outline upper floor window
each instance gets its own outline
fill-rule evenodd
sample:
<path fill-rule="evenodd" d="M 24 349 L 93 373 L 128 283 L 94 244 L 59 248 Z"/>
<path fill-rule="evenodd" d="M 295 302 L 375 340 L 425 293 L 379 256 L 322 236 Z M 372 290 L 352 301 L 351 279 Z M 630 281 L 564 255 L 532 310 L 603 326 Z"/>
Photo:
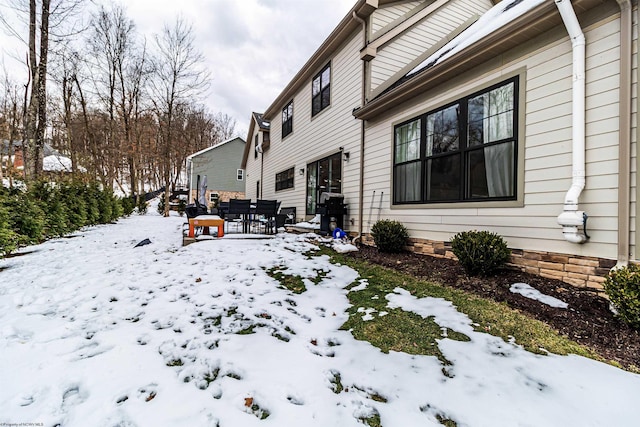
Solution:
<path fill-rule="evenodd" d="M 259 136 L 257 133 L 254 138 L 254 159 L 257 158 L 260 151 L 259 144 Z"/>
<path fill-rule="evenodd" d="M 314 116 L 330 105 L 331 68 L 330 63 L 329 63 L 313 78 L 312 85 L 312 116 Z"/>
<path fill-rule="evenodd" d="M 244 170 L 242 169 L 237 169 L 237 180 L 240 181 L 244 180 Z"/>
<path fill-rule="evenodd" d="M 294 188 L 294 167 L 286 170 L 282 172 L 276 174 L 276 186 L 275 190 L 278 191 L 287 189 Z"/>
<path fill-rule="evenodd" d="M 519 78 L 515 77 L 416 118 L 395 127 L 394 143 L 393 204 L 494 200 L 513 200 L 516 196 L 518 89 Z"/>
<path fill-rule="evenodd" d="M 282 111 L 282 138 L 286 137 L 288 134 L 292 133 L 293 127 L 293 101 L 292 99 Z"/>

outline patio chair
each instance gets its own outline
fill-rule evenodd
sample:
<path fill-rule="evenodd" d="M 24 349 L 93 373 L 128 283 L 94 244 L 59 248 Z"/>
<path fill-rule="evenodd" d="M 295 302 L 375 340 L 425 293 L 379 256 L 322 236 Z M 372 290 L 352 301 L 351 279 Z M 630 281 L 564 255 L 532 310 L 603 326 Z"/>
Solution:
<path fill-rule="evenodd" d="M 258 199 L 256 203 L 256 207 L 254 213 L 254 221 L 258 224 L 260 228 L 264 227 L 265 231 L 265 234 L 273 234 L 273 229 L 275 224 L 276 214 L 280 203 L 275 200 L 266 200 Z"/>
<path fill-rule="evenodd" d="M 296 220 L 296 207 L 282 207 L 278 212 L 276 219 L 276 224 L 277 228 L 284 227 L 287 225 L 291 225 L 295 224 Z"/>
<path fill-rule="evenodd" d="M 229 202 L 229 207 L 225 215 L 225 222 L 233 217 L 237 218 L 230 221 L 242 224 L 242 233 L 249 233 L 249 223 L 251 212 L 251 201 L 248 199 L 231 199 Z"/>

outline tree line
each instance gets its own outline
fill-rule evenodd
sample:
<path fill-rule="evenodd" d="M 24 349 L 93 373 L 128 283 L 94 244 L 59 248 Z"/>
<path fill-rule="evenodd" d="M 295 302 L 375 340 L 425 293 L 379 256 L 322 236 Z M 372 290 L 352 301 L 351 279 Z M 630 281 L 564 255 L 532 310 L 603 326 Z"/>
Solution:
<path fill-rule="evenodd" d="M 192 26 L 181 17 L 163 27 L 150 41 L 140 35 L 122 5 L 101 6 L 88 15 L 86 8 L 91 3 L 78 0 L 8 0 L 0 14 L 0 23 L 26 46 L 24 75 L 10 75 L 5 70 L 0 97 L 0 140 L 23 142 L 24 178 L 27 182 L 41 179 L 45 141 L 71 159 L 71 173 L 89 180 L 95 179 L 105 188 L 129 194 L 138 194 L 164 186 L 168 200 L 170 190 L 178 185 L 188 155 L 234 137 L 236 121 L 222 112 L 212 113 L 202 103 L 207 94 L 211 75 L 204 65 L 204 58 L 196 46 Z M 0 178 L 13 178 L 17 174 L 10 161 L 4 171 L 0 167 Z M 25 37 L 20 31 L 21 27 L 29 28 Z M 89 16 L 88 24 L 82 23 Z"/>

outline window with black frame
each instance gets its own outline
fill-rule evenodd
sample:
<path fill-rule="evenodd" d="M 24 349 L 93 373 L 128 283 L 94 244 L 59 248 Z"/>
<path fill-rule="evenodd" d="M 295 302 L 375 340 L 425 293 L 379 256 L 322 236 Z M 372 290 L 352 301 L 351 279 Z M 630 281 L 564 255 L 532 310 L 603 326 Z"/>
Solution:
<path fill-rule="evenodd" d="M 287 189 L 294 188 L 294 167 L 286 170 L 282 172 L 276 174 L 276 186 L 275 191 L 279 191 Z"/>
<path fill-rule="evenodd" d="M 257 133 L 254 138 L 254 159 L 257 159 L 259 152 L 259 136 Z"/>
<path fill-rule="evenodd" d="M 291 133 L 292 133 L 293 127 L 293 99 L 283 108 L 282 113 L 282 139 Z"/>
<path fill-rule="evenodd" d="M 312 116 L 314 116 L 330 105 L 331 68 L 330 63 L 329 63 L 312 79 Z"/>
<path fill-rule="evenodd" d="M 393 200 L 396 204 L 506 200 L 513 200 L 516 196 L 518 78 L 515 77 L 406 122 L 395 127 L 394 140 Z"/>

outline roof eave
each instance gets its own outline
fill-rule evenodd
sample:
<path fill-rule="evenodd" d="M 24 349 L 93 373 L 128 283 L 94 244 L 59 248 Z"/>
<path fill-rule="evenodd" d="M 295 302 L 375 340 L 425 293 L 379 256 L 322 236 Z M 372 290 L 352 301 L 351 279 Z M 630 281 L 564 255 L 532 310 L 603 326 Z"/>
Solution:
<path fill-rule="evenodd" d="M 241 168 L 246 170 L 246 166 L 248 158 L 249 147 L 252 145 L 248 143 L 250 141 L 254 131 L 256 119 L 254 113 L 252 113 L 251 118 L 250 125 L 247 136 L 246 141 L 247 142 L 245 145 L 243 153 L 243 157 L 241 163 Z"/>

